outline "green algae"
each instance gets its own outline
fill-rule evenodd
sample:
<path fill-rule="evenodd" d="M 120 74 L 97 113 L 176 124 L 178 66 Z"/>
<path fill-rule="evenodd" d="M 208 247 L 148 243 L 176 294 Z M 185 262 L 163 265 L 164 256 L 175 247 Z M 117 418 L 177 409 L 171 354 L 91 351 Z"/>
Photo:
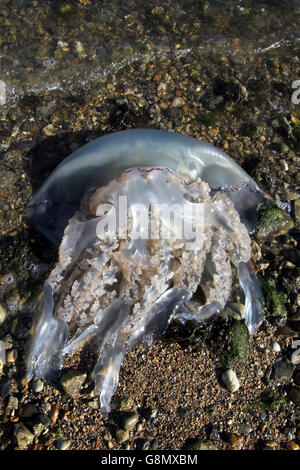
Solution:
<path fill-rule="evenodd" d="M 266 310 L 270 313 L 275 317 L 285 318 L 287 314 L 287 310 L 286 305 L 287 298 L 285 294 L 276 288 L 275 280 L 271 278 L 265 280 L 260 276 L 258 276 L 258 280 L 261 286 L 264 295 L 265 305 Z"/>
<path fill-rule="evenodd" d="M 278 393 L 269 388 L 266 388 L 259 396 L 258 398 L 253 401 L 250 405 L 250 407 L 257 408 L 264 411 L 271 411 L 275 409 L 282 404 L 286 403 L 285 399 Z"/>
<path fill-rule="evenodd" d="M 285 234 L 292 228 L 294 224 L 290 216 L 277 207 L 264 207 L 261 211 L 259 217 L 255 234 L 256 238 L 260 240 L 263 240 L 276 237 Z"/>
<path fill-rule="evenodd" d="M 227 369 L 232 367 L 236 364 L 242 362 L 246 362 L 250 355 L 252 351 L 252 346 L 251 337 L 249 333 L 248 329 L 244 321 L 234 320 L 229 324 L 225 330 L 224 337 L 219 341 L 219 345 L 215 351 L 216 357 L 221 366 L 222 367 Z"/>

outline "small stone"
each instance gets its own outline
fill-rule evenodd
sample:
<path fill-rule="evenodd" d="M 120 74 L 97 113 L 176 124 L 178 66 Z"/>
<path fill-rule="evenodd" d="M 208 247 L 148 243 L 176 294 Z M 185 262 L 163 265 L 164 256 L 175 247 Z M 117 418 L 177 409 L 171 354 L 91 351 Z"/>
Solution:
<path fill-rule="evenodd" d="M 276 448 L 277 447 L 277 443 L 274 441 L 268 440 L 270 441 L 265 441 L 264 446 L 264 450 L 272 450 Z"/>
<path fill-rule="evenodd" d="M 13 340 L 11 336 L 12 335 L 7 335 L 4 340 L 5 344 L 6 351 L 7 350 L 8 350 L 12 348 L 13 344 Z"/>
<path fill-rule="evenodd" d="M 177 96 L 173 99 L 172 103 L 172 107 L 175 108 L 181 107 L 184 106 L 185 102 L 183 98 L 178 96 Z"/>
<path fill-rule="evenodd" d="M 141 423 L 140 422 L 137 426 L 137 432 L 140 433 L 143 429 L 143 424 Z"/>
<path fill-rule="evenodd" d="M 27 375 L 23 375 L 23 377 L 21 377 L 20 382 L 22 390 L 22 393 L 25 393 L 27 391 L 28 387 L 28 377 Z"/>
<path fill-rule="evenodd" d="M 300 220 L 300 199 L 297 199 L 294 203 L 294 211 L 295 217 L 299 222 Z"/>
<path fill-rule="evenodd" d="M 7 311 L 4 306 L 0 303 L 0 324 L 1 326 L 4 322 L 7 316 Z"/>
<path fill-rule="evenodd" d="M 243 442 L 243 437 L 238 435 L 234 433 L 230 433 L 228 437 L 228 440 L 231 446 L 234 450 L 240 450 L 242 446 Z"/>
<path fill-rule="evenodd" d="M 300 310 L 298 311 L 289 318 L 289 320 L 293 322 L 297 322 L 300 321 Z"/>
<path fill-rule="evenodd" d="M 250 434 L 252 432 L 252 428 L 250 424 L 246 423 L 244 424 L 242 424 L 240 428 L 241 432 L 243 432 L 245 434 Z"/>
<path fill-rule="evenodd" d="M 267 416 L 267 414 L 265 410 L 260 410 L 260 411 L 259 415 L 261 420 L 264 421 L 266 420 Z"/>
<path fill-rule="evenodd" d="M 58 450 L 67 450 L 70 446 L 72 442 L 71 440 L 62 439 L 58 439 L 56 442 L 56 446 Z"/>
<path fill-rule="evenodd" d="M 51 421 L 52 425 L 55 424 L 58 418 L 60 410 L 59 408 L 59 404 L 56 404 L 53 408 L 51 415 Z"/>
<path fill-rule="evenodd" d="M 293 441 L 291 441 L 286 444 L 286 448 L 289 450 L 299 450 L 300 448 L 299 444 L 298 444 Z"/>
<path fill-rule="evenodd" d="M 15 424 L 14 430 L 14 434 L 17 440 L 18 446 L 20 448 L 25 448 L 33 442 L 34 436 L 29 430 L 22 422 L 19 422 Z"/>
<path fill-rule="evenodd" d="M 188 444 L 186 446 L 188 450 L 218 450 L 216 446 L 212 443 L 209 441 L 204 441 L 200 439 L 197 439 L 192 442 Z"/>
<path fill-rule="evenodd" d="M 49 124 L 43 128 L 43 133 L 47 136 L 52 136 L 56 135 L 57 132 L 55 128 L 52 124 Z"/>
<path fill-rule="evenodd" d="M 291 387 L 288 391 L 288 398 L 297 406 L 295 407 L 300 407 L 300 388 L 295 387 Z"/>
<path fill-rule="evenodd" d="M 92 400 L 88 402 L 88 406 L 93 409 L 99 409 L 99 400 Z"/>
<path fill-rule="evenodd" d="M 32 390 L 37 393 L 39 393 L 43 390 L 44 384 L 44 383 L 41 379 L 35 378 L 32 385 Z"/>
<path fill-rule="evenodd" d="M 40 436 L 40 435 L 43 431 L 45 428 L 45 426 L 40 422 L 33 424 L 33 431 L 35 436 Z"/>
<path fill-rule="evenodd" d="M 115 435 L 117 442 L 120 443 L 127 441 L 129 438 L 129 432 L 124 430 L 125 429 L 117 429 Z"/>
<path fill-rule="evenodd" d="M 40 413 L 38 416 L 38 418 L 40 422 L 41 423 L 46 427 L 48 427 L 50 425 L 51 421 L 49 417 L 45 414 L 44 413 Z"/>
<path fill-rule="evenodd" d="M 133 412 L 123 417 L 122 422 L 122 428 L 126 431 L 130 431 L 134 429 L 139 420 L 139 415 L 137 412 Z"/>
<path fill-rule="evenodd" d="M 274 352 L 279 352 L 281 351 L 281 347 L 280 347 L 279 343 L 274 341 L 273 343 L 272 341 L 271 348 Z"/>
<path fill-rule="evenodd" d="M 75 50 L 77 54 L 80 59 L 84 59 L 86 56 L 87 55 L 84 48 L 83 44 L 79 41 L 75 41 Z"/>
<path fill-rule="evenodd" d="M 273 369 L 272 378 L 276 381 L 288 380 L 292 377 L 294 368 L 292 362 L 287 359 L 283 357 L 279 358 L 275 361 Z"/>
<path fill-rule="evenodd" d="M 86 373 L 74 370 L 69 370 L 63 374 L 60 382 L 62 387 L 67 394 L 73 397 L 79 396 L 81 388 L 86 379 L 87 375 Z"/>
<path fill-rule="evenodd" d="M 109 443 L 107 444 L 109 449 L 112 449 L 114 446 L 114 444 L 111 440 L 107 442 Z"/>
<path fill-rule="evenodd" d="M 283 326 L 278 328 L 275 333 L 276 336 L 294 337 L 297 337 L 298 335 L 298 333 L 294 330 L 288 326 L 286 325 Z"/>
<path fill-rule="evenodd" d="M 0 80 L 0 104 L 1 106 L 5 104 L 6 102 L 6 85 L 4 81 Z"/>
<path fill-rule="evenodd" d="M 294 379 L 295 384 L 299 386 L 300 386 L 300 371 L 299 371 L 297 372 L 296 373 Z"/>
<path fill-rule="evenodd" d="M 134 406 L 134 401 L 131 396 L 125 396 L 122 400 L 121 399 L 120 410 L 125 411 L 129 411 L 133 409 L 135 409 Z"/>
<path fill-rule="evenodd" d="M 6 361 L 6 351 L 5 344 L 4 342 L 0 340 L 0 374 L 2 374 L 4 365 L 5 365 Z"/>
<path fill-rule="evenodd" d="M 227 369 L 222 375 L 222 380 L 224 384 L 228 391 L 233 392 L 237 391 L 239 389 L 240 385 L 240 383 L 237 377 L 235 372 L 231 369 Z"/>
<path fill-rule="evenodd" d="M 299 348 L 295 351 L 294 351 L 291 357 L 291 360 L 292 364 L 296 365 L 300 364 L 300 348 Z"/>
<path fill-rule="evenodd" d="M 17 357 L 17 350 L 13 349 L 11 350 L 9 350 L 6 355 L 6 362 L 12 364 L 10 363 L 14 363 Z"/>
<path fill-rule="evenodd" d="M 223 310 L 220 316 L 225 319 L 230 318 L 230 317 L 235 319 L 236 320 L 241 320 L 244 318 L 244 314 L 245 306 L 240 303 L 237 302 L 233 303 L 228 303 Z"/>
<path fill-rule="evenodd" d="M 11 410 L 15 410 L 18 409 L 18 405 L 19 403 L 18 398 L 12 395 L 9 398 L 7 406 L 7 408 Z"/>

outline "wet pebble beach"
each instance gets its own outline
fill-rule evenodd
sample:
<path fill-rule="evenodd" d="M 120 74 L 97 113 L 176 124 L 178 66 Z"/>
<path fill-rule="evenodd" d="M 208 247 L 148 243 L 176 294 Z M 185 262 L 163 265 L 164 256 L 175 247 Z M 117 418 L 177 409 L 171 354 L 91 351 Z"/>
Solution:
<path fill-rule="evenodd" d="M 97 3 L 89 0 L 67 1 L 2 1 L 0 21 L 0 341 L 0 449 L 71 450 L 116 449 L 165 450 L 300 450 L 300 267 L 299 235 L 300 223 L 300 91 L 299 43 L 300 2 L 214 1 L 148 1 L 146 5 L 133 1 L 110 0 Z M 171 324 L 164 336 L 150 344 L 142 344 L 126 354 L 108 417 L 101 414 L 98 397 L 94 395 L 91 375 L 96 359 L 91 351 L 85 350 L 68 357 L 60 376 L 51 385 L 40 379 L 27 380 L 25 363 L 30 335 L 38 314 L 36 304 L 41 295 L 44 281 L 56 262 L 57 248 L 30 226 L 26 217 L 26 207 L 31 197 L 51 172 L 62 160 L 84 144 L 102 135 L 130 128 L 152 128 L 177 132 L 209 142 L 225 152 L 247 171 L 272 199 L 272 204 L 262 207 L 255 232 L 251 234 L 252 258 L 265 298 L 265 320 L 257 332 L 250 336 L 243 320 L 244 305 L 236 281 L 227 307 L 214 323 L 201 326 Z"/>

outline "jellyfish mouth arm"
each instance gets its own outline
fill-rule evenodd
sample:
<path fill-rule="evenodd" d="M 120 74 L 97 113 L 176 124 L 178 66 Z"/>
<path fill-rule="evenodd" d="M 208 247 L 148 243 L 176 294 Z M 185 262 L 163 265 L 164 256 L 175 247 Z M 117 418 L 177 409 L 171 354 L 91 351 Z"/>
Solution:
<path fill-rule="evenodd" d="M 53 313 L 54 305 L 53 294 L 50 285 L 46 282 L 44 289 L 44 306 L 42 314 L 38 322 L 36 331 L 29 355 L 27 360 L 28 378 L 35 376 L 51 381 L 54 380 L 57 373 L 62 367 L 64 358 L 63 349 L 68 337 L 68 326 L 64 320 L 55 317 Z"/>
<path fill-rule="evenodd" d="M 102 412 L 105 416 L 110 412 L 110 402 L 118 386 L 120 369 L 126 352 L 126 335 L 121 329 L 112 337 L 110 342 L 105 344 L 102 349 L 92 375 L 94 379 L 95 385 L 94 391 L 100 398 L 100 404 Z"/>
<path fill-rule="evenodd" d="M 192 300 L 187 300 L 184 304 L 185 309 L 176 314 L 176 318 L 183 323 L 189 320 L 199 324 L 208 321 L 212 321 L 221 312 L 229 298 L 231 287 L 231 279 L 232 281 L 230 261 L 225 249 L 226 245 L 225 240 L 225 230 L 219 230 L 213 237 L 210 251 L 207 255 L 201 279 L 200 286 L 205 298 L 205 304 L 201 307 L 199 303 Z"/>
<path fill-rule="evenodd" d="M 245 314 L 246 324 L 250 332 L 251 333 L 255 332 L 262 322 L 264 317 L 263 313 L 264 307 L 264 303 L 262 291 L 257 279 L 252 262 L 250 260 L 247 262 L 240 262 L 238 266 L 238 275 L 240 284 L 244 292 L 245 296 Z"/>

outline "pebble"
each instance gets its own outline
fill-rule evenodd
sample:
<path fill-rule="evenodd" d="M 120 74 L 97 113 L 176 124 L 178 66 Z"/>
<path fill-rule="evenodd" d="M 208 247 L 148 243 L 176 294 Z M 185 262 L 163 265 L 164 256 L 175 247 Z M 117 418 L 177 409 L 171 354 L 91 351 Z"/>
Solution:
<path fill-rule="evenodd" d="M 295 437 L 291 428 L 289 427 L 288 427 L 284 429 L 284 434 L 285 438 L 289 441 L 292 441 Z"/>
<path fill-rule="evenodd" d="M 300 371 L 299 371 L 297 372 L 296 373 L 294 379 L 295 384 L 299 386 L 300 386 Z"/>
<path fill-rule="evenodd" d="M 56 404 L 53 409 L 51 415 L 51 421 L 52 425 L 55 424 L 58 418 L 60 410 L 59 408 L 59 404 Z"/>
<path fill-rule="evenodd" d="M 6 362 L 12 364 L 10 363 L 14 363 L 17 358 L 17 350 L 13 349 L 7 352 L 6 358 Z"/>
<path fill-rule="evenodd" d="M 72 442 L 71 440 L 62 439 L 58 439 L 56 442 L 56 446 L 58 450 L 67 450 L 70 446 Z"/>
<path fill-rule="evenodd" d="M 63 374 L 60 382 L 63 389 L 67 394 L 73 397 L 79 396 L 81 388 L 86 379 L 87 375 L 86 373 L 75 370 L 69 370 Z"/>
<path fill-rule="evenodd" d="M 124 417 L 122 420 L 122 428 L 126 431 L 130 431 L 134 429 L 139 420 L 139 415 L 136 411 L 125 416 Z"/>
<path fill-rule="evenodd" d="M 237 302 L 233 303 L 228 303 L 223 310 L 220 316 L 225 319 L 230 318 L 230 317 L 236 319 L 236 320 L 240 320 L 244 318 L 244 314 L 245 306 L 240 303 Z"/>
<path fill-rule="evenodd" d="M 264 421 L 266 420 L 267 416 L 267 415 L 266 411 L 262 410 L 261 409 L 259 415 L 261 420 Z"/>
<path fill-rule="evenodd" d="M 20 448 L 25 448 L 32 443 L 35 436 L 29 430 L 22 422 L 19 422 L 15 424 L 14 430 L 14 434 L 17 440 L 18 446 Z"/>
<path fill-rule="evenodd" d="M 51 421 L 49 417 L 45 414 L 44 413 L 40 413 L 38 416 L 38 418 L 40 422 L 41 423 L 46 427 L 48 427 L 50 425 Z"/>
<path fill-rule="evenodd" d="M 231 370 L 233 369 L 229 369 L 222 373 L 222 380 L 227 390 L 231 392 L 234 392 L 238 390 L 240 386 L 240 383 L 236 375 L 235 371 Z"/>
<path fill-rule="evenodd" d="M 283 326 L 278 328 L 275 333 L 277 337 L 278 336 L 293 337 L 297 337 L 298 335 L 297 331 L 293 330 L 293 329 L 286 325 Z"/>
<path fill-rule="evenodd" d="M 0 303 L 0 324 L 1 326 L 4 322 L 7 316 L 7 311 L 5 307 Z"/>
<path fill-rule="evenodd" d="M 238 435 L 234 433 L 230 433 L 228 437 L 228 440 L 231 446 L 234 450 L 240 450 L 242 447 L 243 441 L 243 437 Z"/>
<path fill-rule="evenodd" d="M 99 400 L 92 400 L 88 402 L 88 406 L 93 409 L 99 409 Z"/>
<path fill-rule="evenodd" d="M 120 410 L 125 411 L 130 411 L 130 409 L 134 409 L 134 401 L 131 396 L 126 396 L 121 400 L 120 409 Z"/>
<path fill-rule="evenodd" d="M 297 406 L 295 407 L 300 407 L 300 388 L 295 387 L 291 387 L 288 391 L 288 398 Z"/>
<path fill-rule="evenodd" d="M 19 402 L 18 398 L 12 395 L 9 398 L 7 406 L 7 408 L 11 410 L 15 410 L 18 409 Z"/>
<path fill-rule="evenodd" d="M 283 357 L 279 358 L 275 361 L 273 369 L 272 378 L 276 381 L 288 380 L 292 377 L 294 368 L 292 362 L 285 358 L 286 357 Z"/>
<path fill-rule="evenodd" d="M 300 448 L 299 444 L 298 444 L 293 441 L 291 441 L 286 444 L 286 448 L 289 450 L 300 450 Z"/>
<path fill-rule="evenodd" d="M 172 102 L 172 107 L 175 108 L 181 107 L 184 106 L 185 102 L 183 98 L 178 96 L 174 98 Z"/>
<path fill-rule="evenodd" d="M 43 131 L 43 133 L 47 136 L 54 136 L 57 132 L 55 128 L 52 124 L 48 124 L 48 125 L 44 127 L 42 131 Z"/>
<path fill-rule="evenodd" d="M 274 441 L 266 441 L 264 444 L 263 450 L 275 450 L 276 446 L 277 448 L 277 443 Z"/>
<path fill-rule="evenodd" d="M 44 384 L 44 383 L 41 379 L 35 378 L 32 385 L 32 390 L 37 393 L 39 393 L 43 390 Z"/>
<path fill-rule="evenodd" d="M 212 443 L 209 441 L 204 441 L 200 439 L 197 439 L 190 443 L 186 446 L 188 450 L 218 450 L 216 446 Z"/>
<path fill-rule="evenodd" d="M 129 438 L 129 432 L 124 430 L 125 429 L 117 429 L 115 435 L 117 442 L 120 443 L 127 441 Z"/>
<path fill-rule="evenodd" d="M 274 352 L 280 352 L 281 350 L 281 348 L 278 342 L 274 341 L 273 343 L 272 341 L 271 348 Z"/>
<path fill-rule="evenodd" d="M 4 340 L 5 344 L 5 348 L 8 350 L 12 348 L 13 344 L 13 340 L 11 336 L 12 335 L 7 335 Z"/>
<path fill-rule="evenodd" d="M 45 428 L 45 426 L 40 422 L 36 423 L 32 426 L 33 432 L 35 436 L 39 436 L 43 431 Z"/>
<path fill-rule="evenodd" d="M 244 425 L 243 423 L 240 427 L 241 432 L 245 433 L 246 434 L 250 434 L 252 431 L 253 430 L 250 424 L 246 423 Z"/>
<path fill-rule="evenodd" d="M 3 368 L 6 362 L 6 351 L 5 344 L 4 342 L 0 340 L 0 375 L 3 371 Z"/>
<path fill-rule="evenodd" d="M 290 317 L 289 320 L 293 322 L 297 322 L 300 321 L 300 311 L 297 312 Z"/>
<path fill-rule="evenodd" d="M 291 357 L 291 362 L 295 365 L 300 364 L 300 348 L 299 348 L 295 351 L 294 351 Z"/>
<path fill-rule="evenodd" d="M 300 199 L 297 199 L 294 203 L 294 212 L 296 220 L 300 221 Z"/>

